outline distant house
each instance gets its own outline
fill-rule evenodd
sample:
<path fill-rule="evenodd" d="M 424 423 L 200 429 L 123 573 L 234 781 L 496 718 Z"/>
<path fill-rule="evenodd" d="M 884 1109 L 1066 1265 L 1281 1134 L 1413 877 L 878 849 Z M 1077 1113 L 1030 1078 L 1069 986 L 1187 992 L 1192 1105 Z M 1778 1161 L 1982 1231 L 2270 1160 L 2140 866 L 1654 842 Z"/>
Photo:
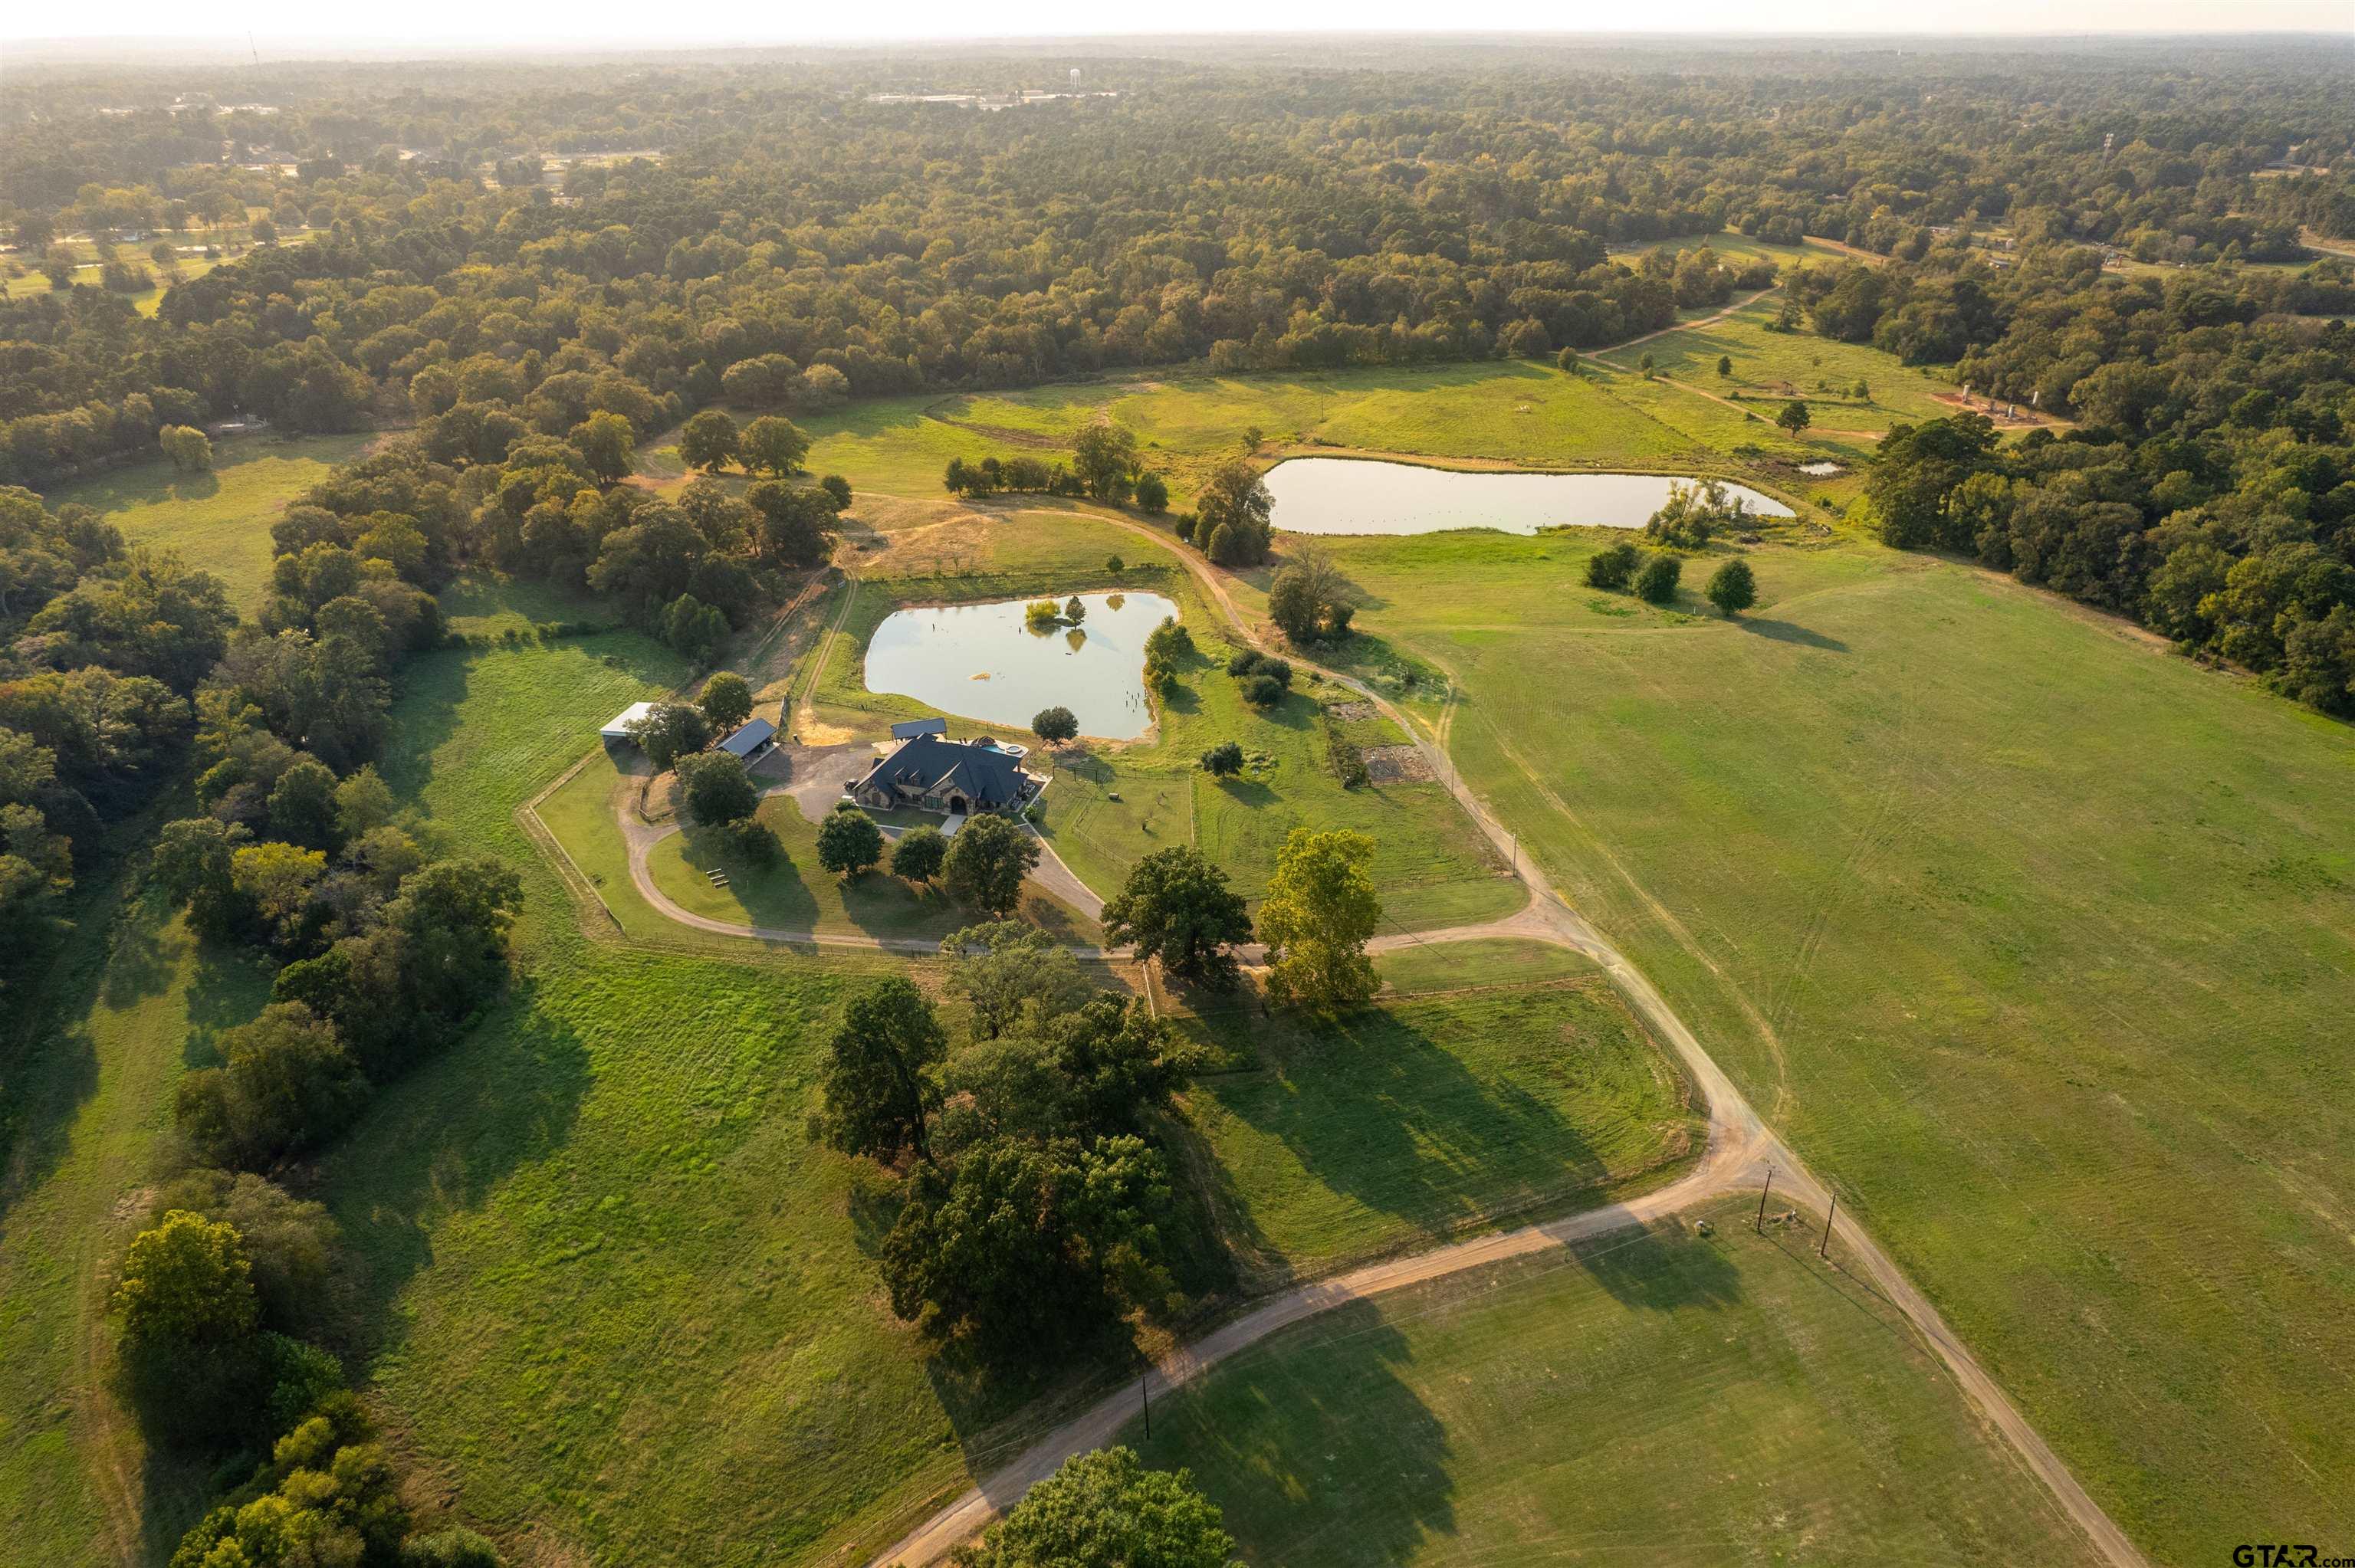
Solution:
<path fill-rule="evenodd" d="M 601 730 L 601 736 L 607 744 L 628 743 L 634 740 L 630 726 L 642 721 L 656 705 L 650 702 L 639 702 L 630 705 L 606 723 Z"/>
<path fill-rule="evenodd" d="M 717 748 L 747 762 L 757 759 L 774 745 L 776 726 L 767 720 L 756 717 L 750 720 L 719 742 Z"/>
<path fill-rule="evenodd" d="M 879 810 L 905 805 L 957 814 L 983 811 L 1000 812 L 1018 809 L 1035 795 L 1040 781 L 1020 768 L 1017 757 L 997 747 L 955 742 L 936 732 L 925 732 L 908 738 L 850 787 L 851 797 L 862 805 Z"/>
<path fill-rule="evenodd" d="M 903 741 L 925 735 L 945 735 L 947 724 L 945 717 L 935 716 L 896 723 L 890 726 L 891 737 L 897 741 Z"/>

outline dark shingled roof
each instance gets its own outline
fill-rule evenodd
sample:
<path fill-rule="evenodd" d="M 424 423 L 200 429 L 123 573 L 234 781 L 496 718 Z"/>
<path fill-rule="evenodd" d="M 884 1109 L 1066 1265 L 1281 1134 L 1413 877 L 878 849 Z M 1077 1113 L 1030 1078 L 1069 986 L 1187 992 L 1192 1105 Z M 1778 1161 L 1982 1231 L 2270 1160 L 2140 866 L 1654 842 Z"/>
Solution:
<path fill-rule="evenodd" d="M 1020 800 L 1024 779 L 1017 759 L 999 750 L 952 742 L 935 734 L 922 734 L 905 741 L 893 754 L 879 762 L 858 786 L 904 787 L 916 791 L 931 791 L 946 780 L 977 810 L 1000 810 Z"/>
<path fill-rule="evenodd" d="M 890 726 L 893 739 L 905 740 L 922 735 L 939 735 L 946 733 L 947 719 L 937 716 L 895 723 Z"/>

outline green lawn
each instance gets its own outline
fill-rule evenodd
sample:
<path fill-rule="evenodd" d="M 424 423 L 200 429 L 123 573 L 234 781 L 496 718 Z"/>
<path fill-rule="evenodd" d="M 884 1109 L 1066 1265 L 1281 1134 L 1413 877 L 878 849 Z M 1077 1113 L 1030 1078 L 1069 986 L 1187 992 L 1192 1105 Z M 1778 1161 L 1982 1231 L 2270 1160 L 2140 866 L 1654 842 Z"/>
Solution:
<path fill-rule="evenodd" d="M 213 471 L 181 474 L 159 458 L 56 487 L 44 497 L 52 509 L 72 502 L 94 507 L 123 532 L 130 546 L 176 550 L 188 565 L 210 571 L 222 579 L 240 611 L 250 614 L 266 596 L 272 553 L 269 530 L 290 503 L 326 477 L 331 466 L 357 457 L 376 438 L 367 435 L 311 436 L 289 439 L 250 434 L 217 441 Z"/>
<path fill-rule="evenodd" d="M 1719 1205 L 1708 1240 L 1675 1225 L 1604 1236 L 1579 1246 L 1348 1306 L 1270 1337 L 1188 1387 L 1153 1401 L 1150 1441 L 1134 1421 L 1121 1436 L 1156 1467 L 1184 1467 L 1223 1511 L 1246 1563 L 1293 1568 L 1510 1563 L 2083 1564 L 2094 1561 L 2082 1536 L 1973 1414 L 1943 1367 L 1877 1295 L 1838 1267 L 1817 1261 L 1806 1232 L 1752 1234 L 1743 1199 Z"/>
<path fill-rule="evenodd" d="M 898 939 L 937 939 L 977 918 L 938 889 L 902 881 L 881 868 L 848 881 L 825 871 L 817 860 L 817 832 L 790 796 L 763 800 L 758 816 L 777 834 L 783 854 L 772 865 L 755 866 L 707 834 L 691 831 L 664 839 L 650 853 L 648 869 L 658 889 L 687 910 L 710 917 L 777 928 Z M 1087 918 L 1041 894 L 1029 885 L 1017 915 L 1063 940 L 1092 943 L 1098 933 Z M 725 885 L 715 885 L 709 874 L 716 870 L 728 879 Z"/>
<path fill-rule="evenodd" d="M 1662 611 L 1575 586 L 1586 541 L 1473 536 L 1337 541 L 1334 554 L 1365 594 L 1363 656 L 1443 669 L 1456 682 L 1450 745 L 1464 770 L 1577 906 L 1638 962 L 1756 1104 L 1854 1206 L 2108 1510 L 2159 1560 L 2207 1561 L 2252 1538 L 2353 1539 L 2355 1436 L 2336 1414 L 2355 1399 L 2355 1113 L 2342 1043 L 2355 1009 L 2355 733 L 2035 591 L 1966 567 L 1850 545 L 1753 551 L 1762 603 L 1740 623 Z"/>
<path fill-rule="evenodd" d="M 1596 977 L 1463 992 L 1406 996 L 1325 1022 L 1262 1015 L 1255 1006 L 1207 1013 L 1188 1025 L 1242 1069 L 1208 1076 L 1187 1098 L 1188 1116 L 1215 1172 L 1214 1210 L 1250 1285 L 1265 1289 L 1385 1253 L 1413 1249 L 1502 1221 L 1587 1206 L 1666 1179 L 1699 1152 L 1706 1131 L 1702 1107 L 1605 980 Z"/>

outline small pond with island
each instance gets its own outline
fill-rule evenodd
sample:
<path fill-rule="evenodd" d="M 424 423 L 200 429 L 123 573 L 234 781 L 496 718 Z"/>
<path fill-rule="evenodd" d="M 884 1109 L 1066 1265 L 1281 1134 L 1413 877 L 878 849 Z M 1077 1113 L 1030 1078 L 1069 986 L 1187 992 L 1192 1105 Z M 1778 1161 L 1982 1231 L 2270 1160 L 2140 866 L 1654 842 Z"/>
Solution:
<path fill-rule="evenodd" d="M 1140 736 L 1153 722 L 1143 683 L 1145 639 L 1178 607 L 1159 593 L 1079 594 L 1083 614 L 1079 621 L 1036 629 L 1026 621 L 1027 599 L 895 610 L 879 625 L 867 648 L 863 676 L 870 691 L 913 697 L 948 714 L 1016 728 L 1026 727 L 1038 712 L 1058 705 L 1072 710 L 1082 735 L 1118 741 Z"/>
<path fill-rule="evenodd" d="M 1375 459 L 1312 457 L 1286 460 L 1268 471 L 1263 479 L 1274 503 L 1272 522 L 1277 529 L 1305 535 L 1407 535 L 1480 527 L 1529 535 L 1551 526 L 1641 527 L 1669 497 L 1672 487 L 1700 482 L 1667 475 L 1602 473 L 1536 473 L 1447 470 Z M 1761 516 L 1788 519 L 1794 513 L 1771 497 L 1738 483 L 1723 487 Z"/>

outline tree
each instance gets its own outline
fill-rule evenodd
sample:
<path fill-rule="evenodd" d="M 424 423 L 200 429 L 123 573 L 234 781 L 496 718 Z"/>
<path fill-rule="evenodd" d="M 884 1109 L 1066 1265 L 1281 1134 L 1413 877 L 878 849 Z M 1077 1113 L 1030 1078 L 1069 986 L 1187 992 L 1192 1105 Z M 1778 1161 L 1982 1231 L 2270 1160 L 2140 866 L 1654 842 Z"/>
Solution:
<path fill-rule="evenodd" d="M 571 429 L 566 440 L 578 451 L 594 477 L 606 485 L 615 484 L 629 475 L 634 465 L 635 433 L 628 419 L 616 413 L 597 410 Z"/>
<path fill-rule="evenodd" d="M 1196 536 L 1209 541 L 1205 553 L 1220 565 L 1255 565 L 1266 559 L 1273 500 L 1257 468 L 1245 458 L 1230 459 L 1214 470 L 1200 492 Z M 1222 546 L 1218 533 L 1226 529 L 1228 537 Z"/>
<path fill-rule="evenodd" d="M 1733 366 L 1730 355 L 1721 355 L 1717 363 L 1716 370 L 1719 376 L 1722 378 L 1732 377 Z"/>
<path fill-rule="evenodd" d="M 1228 778 L 1239 774 L 1244 764 L 1244 756 L 1241 744 L 1231 739 L 1218 744 L 1202 754 L 1199 762 L 1200 768 L 1217 778 Z"/>
<path fill-rule="evenodd" d="M 268 798 L 269 829 L 279 839 L 314 848 L 333 851 L 341 842 L 337 799 L 338 781 L 333 772 L 313 758 L 300 758 L 281 774 Z"/>
<path fill-rule="evenodd" d="M 1236 1568 L 1235 1542 L 1222 1526 L 1222 1511 L 1193 1487 L 1188 1473 L 1146 1469 L 1128 1447 L 1116 1447 L 1073 1457 L 1035 1487 L 975 1545 L 958 1554 L 959 1568 L 1046 1568 L 1050 1565 L 1122 1565 L 1125 1568 Z"/>
<path fill-rule="evenodd" d="M 241 907 L 250 910 L 268 939 L 286 948 L 305 945 L 307 907 L 312 891 L 326 871 L 324 853 L 273 841 L 237 847 L 230 856 L 230 879 L 233 894 Z"/>
<path fill-rule="evenodd" d="M 1695 484 L 1671 483 L 1668 500 L 1649 517 L 1644 530 L 1646 536 L 1676 548 L 1698 549 L 1704 547 L 1719 531 L 1742 529 L 1750 521 L 1746 499 L 1734 494 L 1716 480 L 1706 480 Z"/>
<path fill-rule="evenodd" d="M 367 1085 L 334 1028 L 301 1003 L 272 1003 L 251 1022 L 224 1033 L 220 1045 L 226 1066 L 193 1070 L 183 1076 L 176 1089 L 176 1121 L 206 1162 L 237 1169 L 261 1169 L 283 1155 L 315 1146 L 343 1128 L 367 1097 Z"/>
<path fill-rule="evenodd" d="M 186 425 L 166 425 L 158 433 L 158 442 L 176 471 L 190 472 L 209 471 L 213 464 L 213 452 L 210 441 L 201 430 Z"/>
<path fill-rule="evenodd" d="M 229 1225 L 239 1234 L 248 1257 L 261 1327 L 289 1333 L 308 1331 L 334 1317 L 339 1279 L 340 1230 L 320 1202 L 298 1200 L 259 1174 L 199 1168 L 165 1182 L 148 1206 L 149 1224 L 177 1210 Z"/>
<path fill-rule="evenodd" d="M 1068 742 L 1077 737 L 1079 731 L 1078 721 L 1071 709 L 1061 705 L 1054 705 L 1039 711 L 1030 722 L 1030 729 L 1037 737 L 1051 745 Z"/>
<path fill-rule="evenodd" d="M 882 1268 L 895 1314 L 941 1335 L 968 1327 L 996 1353 L 1035 1356 L 1080 1323 L 1101 1319 L 1117 1298 L 1137 1306 L 1165 1306 L 1171 1293 L 1158 1227 L 1171 1195 L 1163 1161 L 1139 1137 L 1121 1136 L 1082 1144 L 1070 1138 L 1034 1142 L 1011 1136 L 989 1139 L 962 1151 L 951 1171 L 926 1163 L 907 1182 L 906 1200 L 883 1245 Z"/>
<path fill-rule="evenodd" d="M 691 705 L 666 702 L 657 704 L 626 726 L 630 737 L 653 764 L 658 773 L 671 769 L 680 757 L 700 751 L 709 745 L 713 735 L 709 719 L 700 709 Z"/>
<path fill-rule="evenodd" d="M 1223 989 L 1232 983 L 1238 969 L 1232 947 L 1252 940 L 1252 928 L 1242 897 L 1230 887 L 1225 872 L 1191 845 L 1178 845 L 1148 854 L 1129 872 L 1119 895 L 1105 904 L 1102 916 L 1106 943 L 1133 945 L 1141 959 L 1158 959 L 1168 972 L 1186 980 Z"/>
<path fill-rule="evenodd" d="M 724 647 L 731 630 L 727 615 L 717 607 L 702 602 L 690 594 L 681 594 L 663 609 L 658 629 L 663 641 L 695 664 L 707 663 L 717 657 Z"/>
<path fill-rule="evenodd" d="M 1774 422 L 1779 428 L 1795 436 L 1811 425 L 1811 414 L 1806 403 L 1798 398 L 1786 401 L 1775 416 Z"/>
<path fill-rule="evenodd" d="M 1754 576 L 1746 560 L 1737 557 L 1724 563 L 1709 579 L 1705 590 L 1707 596 L 1728 619 L 1754 604 L 1756 597 Z"/>
<path fill-rule="evenodd" d="M 1584 579 L 1588 586 L 1609 590 L 1620 590 L 1627 586 L 1643 558 L 1644 552 L 1631 542 L 1623 540 L 1603 547 L 1588 559 L 1584 570 Z"/>
<path fill-rule="evenodd" d="M 1646 559 L 1634 579 L 1634 588 L 1638 596 L 1654 604 L 1667 604 L 1673 601 L 1680 577 L 1681 564 L 1676 556 L 1666 555 L 1655 555 Z"/>
<path fill-rule="evenodd" d="M 821 564 L 827 556 L 837 535 L 840 505 L 825 487 L 795 485 L 776 479 L 752 484 L 746 498 L 759 519 L 758 546 L 763 557 L 782 565 L 799 567 Z"/>
<path fill-rule="evenodd" d="M 233 854 L 250 837 L 244 826 L 208 816 L 172 821 L 161 830 L 151 863 L 152 874 L 174 905 L 186 906 L 190 927 L 201 935 L 217 938 L 229 935 L 245 916 L 232 877 Z"/>
<path fill-rule="evenodd" d="M 1564 373 L 1575 376 L 1583 374 L 1581 357 L 1574 346 L 1565 346 L 1560 350 L 1556 362 L 1559 368 Z"/>
<path fill-rule="evenodd" d="M 769 415 L 755 418 L 742 429 L 739 443 L 739 459 L 749 471 L 785 476 L 801 471 L 812 440 L 802 429 L 783 416 Z"/>
<path fill-rule="evenodd" d="M 892 975 L 875 980 L 852 997 L 829 1046 L 821 1123 L 828 1145 L 843 1152 L 891 1162 L 906 1149 L 930 1162 L 929 1118 L 941 1104 L 935 1071 L 946 1056 L 946 1038 L 928 1001 L 905 976 Z"/>
<path fill-rule="evenodd" d="M 947 849 L 948 840 L 937 828 L 925 824 L 910 829 L 900 834 L 893 845 L 890 864 L 892 874 L 910 881 L 930 883 L 939 875 Z"/>
<path fill-rule="evenodd" d="M 975 1039 L 995 1039 L 1030 1017 L 1033 1023 L 1080 1008 L 1097 990 L 1082 972 L 1071 951 L 1034 927 L 1012 920 L 997 920 L 959 929 L 942 941 L 941 954 L 949 960 L 948 991 L 967 999 L 972 1007 L 971 1030 Z"/>
<path fill-rule="evenodd" d="M 1007 915 L 1018 905 L 1023 881 L 1039 863 L 1041 852 L 1037 838 L 1002 815 L 989 813 L 974 815 L 950 841 L 943 869 L 943 885 L 953 898 L 976 910 L 997 916 Z"/>
<path fill-rule="evenodd" d="M 126 1338 L 135 1346 L 198 1348 L 221 1345 L 250 1334 L 258 1319 L 258 1303 L 251 1281 L 251 1266 L 240 1236 L 233 1227 L 184 1211 L 166 1213 L 159 1224 L 133 1238 L 109 1303 L 123 1318 Z"/>
<path fill-rule="evenodd" d="M 853 501 L 853 490 L 847 478 L 839 474 L 828 474 L 822 477 L 815 487 L 832 500 L 837 514 L 848 509 Z"/>
<path fill-rule="evenodd" d="M 1375 845 L 1366 835 L 1347 830 L 1318 832 L 1297 827 L 1286 837 L 1261 908 L 1257 927 L 1271 954 L 1270 991 L 1276 996 L 1327 1012 L 1369 1000 L 1380 984 L 1363 948 L 1378 928 L 1381 906 L 1369 873 Z"/>
<path fill-rule="evenodd" d="M 683 785 L 687 810 L 691 819 L 702 826 L 716 827 L 751 817 L 757 809 L 760 796 L 741 758 L 726 752 L 709 751 L 687 758 L 678 764 L 677 774 Z"/>
<path fill-rule="evenodd" d="M 741 433 L 733 418 L 720 409 L 705 409 L 687 420 L 681 431 L 678 447 L 681 461 L 689 467 L 713 471 L 736 461 Z"/>
<path fill-rule="evenodd" d="M 1102 415 L 1082 429 L 1074 440 L 1072 470 L 1089 498 L 1115 504 L 1127 497 L 1135 470 L 1137 442 L 1133 429 Z"/>
<path fill-rule="evenodd" d="M 823 819 L 816 840 L 820 863 L 825 869 L 845 878 L 858 876 L 879 863 L 883 850 L 883 837 L 876 822 L 854 803 L 845 800 Z"/>
<path fill-rule="evenodd" d="M 1160 515 L 1167 510 L 1169 496 L 1167 483 L 1161 474 L 1150 471 L 1138 474 L 1135 485 L 1135 500 L 1139 509 L 1149 515 Z"/>
<path fill-rule="evenodd" d="M 1269 618 L 1295 643 L 1309 641 L 1316 633 L 1321 610 L 1314 590 L 1305 576 L 1295 569 L 1288 568 L 1277 573 L 1269 591 L 1267 605 Z"/>
<path fill-rule="evenodd" d="M 748 682 L 741 674 L 725 671 L 713 673 L 707 681 L 696 703 L 715 735 L 725 735 L 743 725 L 751 716 L 752 694 Z"/>

